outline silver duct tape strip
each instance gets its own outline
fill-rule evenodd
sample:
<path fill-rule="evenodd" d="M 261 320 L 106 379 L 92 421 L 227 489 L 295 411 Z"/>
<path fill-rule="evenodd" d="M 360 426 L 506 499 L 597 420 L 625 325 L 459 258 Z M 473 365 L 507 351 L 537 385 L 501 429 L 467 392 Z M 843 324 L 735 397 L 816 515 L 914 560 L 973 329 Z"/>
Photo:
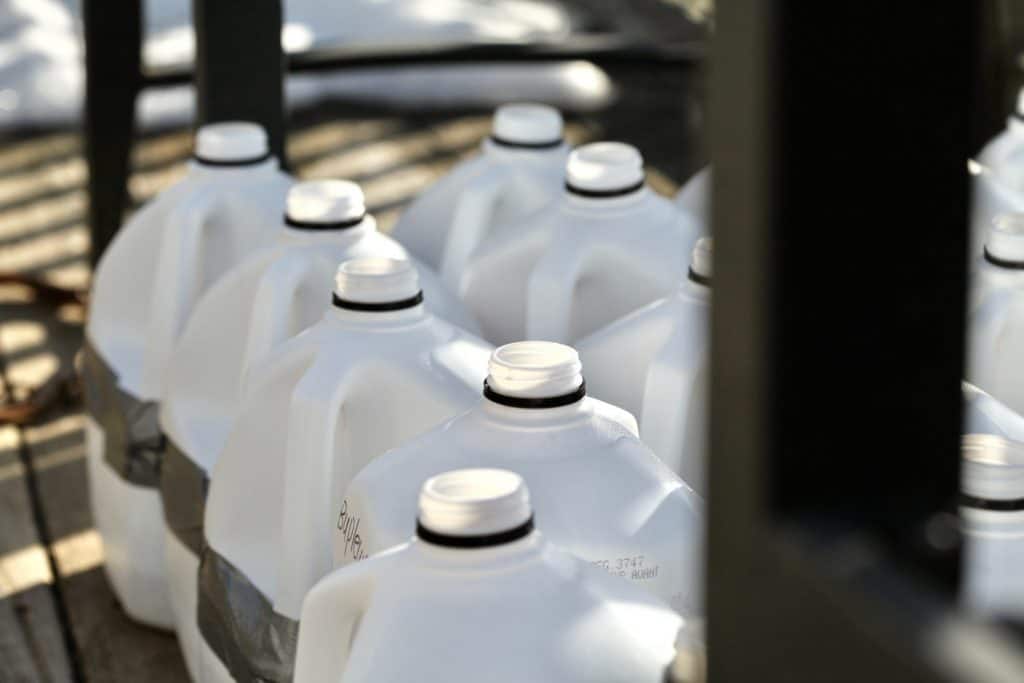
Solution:
<path fill-rule="evenodd" d="M 158 404 L 153 401 L 142 401 L 118 387 L 117 375 L 87 339 L 84 345 L 81 371 L 86 410 L 103 430 L 105 438 L 104 455 L 107 462 L 123 479 L 138 486 L 158 487 L 164 446 L 164 441 L 158 422 Z"/>
<path fill-rule="evenodd" d="M 206 498 L 209 486 L 209 479 L 205 471 L 184 453 L 171 438 L 167 438 L 160 474 L 160 491 L 163 504 L 165 523 L 178 539 L 198 557 L 201 553 L 204 539 L 203 524 Z"/>
<path fill-rule="evenodd" d="M 299 622 L 276 613 L 270 602 L 247 578 L 242 572 L 206 544 L 202 552 L 198 580 L 199 591 L 197 616 L 200 631 L 205 641 L 224 664 L 234 679 L 240 683 L 289 683 L 292 679 L 297 643 Z"/>

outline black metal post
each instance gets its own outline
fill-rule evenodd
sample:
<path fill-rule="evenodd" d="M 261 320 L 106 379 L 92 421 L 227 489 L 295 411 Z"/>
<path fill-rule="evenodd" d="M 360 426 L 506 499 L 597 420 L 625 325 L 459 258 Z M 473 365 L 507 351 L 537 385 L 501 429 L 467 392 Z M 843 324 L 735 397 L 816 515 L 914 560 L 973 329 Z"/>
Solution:
<path fill-rule="evenodd" d="M 198 124 L 229 120 L 247 120 L 262 124 L 268 133 L 272 150 L 284 164 L 284 92 L 283 87 L 284 61 L 281 43 L 282 9 L 280 0 L 193 0 L 193 16 L 196 35 L 196 61 L 195 76 Z"/>
<path fill-rule="evenodd" d="M 710 680 L 733 683 L 785 681 L 932 681 L 953 679 L 925 642 L 954 598 L 960 568 L 954 503 L 958 492 L 967 205 L 966 161 L 969 151 L 973 59 L 977 54 L 977 5 L 966 0 L 942 5 L 847 3 L 733 0 L 717 4 L 712 65 L 712 142 L 716 279 L 714 314 L 708 589 Z"/>
<path fill-rule="evenodd" d="M 142 0 L 130 0 L 112 5 L 98 0 L 82 0 L 82 12 L 85 41 L 86 85 L 84 120 L 84 144 L 89 173 L 88 187 L 90 200 L 88 216 L 91 240 L 91 260 L 94 265 L 120 226 L 127 198 L 126 192 L 133 132 L 135 100 L 141 77 Z"/>

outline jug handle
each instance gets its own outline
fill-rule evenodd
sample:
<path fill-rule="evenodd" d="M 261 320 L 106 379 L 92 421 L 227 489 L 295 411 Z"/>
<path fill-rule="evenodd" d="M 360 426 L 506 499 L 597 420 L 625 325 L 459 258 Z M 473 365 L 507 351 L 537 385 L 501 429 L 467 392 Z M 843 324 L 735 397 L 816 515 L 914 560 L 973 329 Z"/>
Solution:
<path fill-rule="evenodd" d="M 162 390 L 166 362 L 196 300 L 200 294 L 200 268 L 203 260 L 199 257 L 207 224 L 215 204 L 213 193 L 208 189 L 186 197 L 167 216 L 160 246 L 160 256 L 155 275 L 151 307 L 152 315 L 147 326 L 146 341 L 148 351 L 143 370 L 143 385 L 157 396 Z"/>
<path fill-rule="evenodd" d="M 306 271 L 298 256 L 290 254 L 271 263 L 260 279 L 252 303 L 250 322 L 243 356 L 242 389 L 248 386 L 247 373 L 252 367 L 281 343 L 300 331 L 288 329 L 292 317 L 286 314 Z"/>
<path fill-rule="evenodd" d="M 527 286 L 526 335 L 527 339 L 570 343 L 570 328 L 577 281 L 583 271 L 581 259 L 577 259 L 570 262 L 548 251 L 530 275 Z"/>
<path fill-rule="evenodd" d="M 275 606 L 278 612 L 289 616 L 297 614 L 308 590 L 333 567 L 332 535 L 335 512 L 332 508 L 332 494 L 336 479 L 334 473 L 335 467 L 348 467 L 343 458 L 335 458 L 334 443 L 340 412 L 355 383 L 355 378 L 349 373 L 339 381 L 334 380 L 314 363 L 305 373 L 293 391 L 289 407 L 286 461 L 282 517 L 282 546 L 277 562 L 278 589 Z"/>
<path fill-rule="evenodd" d="M 347 667 L 351 646 L 358 634 L 358 625 L 370 602 L 375 588 L 375 576 L 379 563 L 375 557 L 330 573 L 313 587 L 303 602 L 299 630 L 293 683 L 320 683 L 324 681 L 340 681 Z"/>
<path fill-rule="evenodd" d="M 462 274 L 471 255 L 485 237 L 502 190 L 507 185 L 507 177 L 501 169 L 491 168 L 476 177 L 465 187 L 456 203 L 451 226 L 446 239 L 440 266 L 442 281 L 453 291 L 457 292 Z"/>

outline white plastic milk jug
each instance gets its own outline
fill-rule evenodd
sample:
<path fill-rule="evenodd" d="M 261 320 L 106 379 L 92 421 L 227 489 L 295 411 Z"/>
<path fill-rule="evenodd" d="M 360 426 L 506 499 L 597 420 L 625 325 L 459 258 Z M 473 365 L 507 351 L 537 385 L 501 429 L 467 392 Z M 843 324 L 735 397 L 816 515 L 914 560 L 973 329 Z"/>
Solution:
<path fill-rule="evenodd" d="M 344 262 L 338 270 L 333 300 L 319 322 L 272 352 L 264 362 L 250 369 L 246 394 L 212 474 L 205 515 L 206 540 L 199 572 L 198 620 L 202 636 L 204 681 L 256 678 L 283 682 L 291 677 L 301 602 L 310 588 L 332 568 L 332 537 L 343 494 L 352 478 L 369 460 L 473 404 L 485 373 L 490 348 L 467 333 L 427 313 L 415 270 L 407 260 L 361 259 Z"/>
<path fill-rule="evenodd" d="M 565 188 L 555 201 L 479 247 L 468 264 L 460 281 L 460 293 L 481 325 L 486 338 L 499 345 L 527 338 L 571 343 L 619 317 L 669 293 L 686 274 L 688 254 L 699 234 L 696 221 L 648 188 L 645 182 L 642 159 L 637 149 L 622 143 L 603 142 L 585 145 L 572 152 L 567 163 Z"/>
<path fill-rule="evenodd" d="M 703 496 L 706 492 L 706 443 L 710 350 L 709 336 L 712 264 L 712 240 L 706 237 L 699 239 L 692 252 L 689 271 L 672 294 L 612 323 L 578 342 L 579 353 L 587 370 L 588 386 L 595 396 L 620 406 L 639 416 L 641 437 L 667 465 Z"/>
<path fill-rule="evenodd" d="M 702 564 L 703 501 L 675 475 L 636 437 L 636 422 L 627 412 L 587 396 L 580 362 L 575 349 L 557 343 L 529 341 L 505 345 L 492 352 L 483 398 L 471 409 L 372 461 L 355 477 L 337 511 L 334 551 L 336 565 L 351 563 L 402 542 L 413 532 L 416 493 L 425 479 L 448 470 L 474 466 L 508 469 L 520 474 L 529 485 L 537 514 L 552 542 L 612 574 L 631 580 L 687 615 L 699 614 Z"/>
<path fill-rule="evenodd" d="M 960 510 L 965 543 L 962 597 L 969 608 L 982 614 L 1020 619 L 1024 617 L 1024 535 L 1024 444 L 991 434 L 966 434 L 962 443 L 962 493 Z"/>
<path fill-rule="evenodd" d="M 983 256 L 979 258 L 972 280 L 968 309 L 968 351 L 966 379 L 1020 414 L 1024 414 L 1024 213 L 997 217 L 988 233 Z"/>
<path fill-rule="evenodd" d="M 535 104 L 511 104 L 500 107 L 494 115 L 491 137 L 482 143 L 479 154 L 459 164 L 447 175 L 418 196 L 403 213 L 392 234 L 417 257 L 441 273 L 446 282 L 455 287 L 469 257 L 482 241 L 500 234 L 516 219 L 523 217 L 546 205 L 560 193 L 569 149 L 562 137 L 563 123 L 560 113 L 551 107 Z"/>
<path fill-rule="evenodd" d="M 161 530 L 162 518 L 158 488 L 162 442 L 157 423 L 158 402 L 163 391 L 169 354 L 199 296 L 249 253 L 271 242 L 290 181 L 279 169 L 277 160 L 269 155 L 265 131 L 252 123 L 217 123 L 198 130 L 194 157 L 183 180 L 157 197 L 127 221 L 104 254 L 95 272 L 82 366 L 87 415 L 86 437 L 93 518 L 104 540 L 106 560 L 104 566 L 117 597 L 130 616 L 152 626 L 171 627 L 173 622 L 165 585 Z"/>
<path fill-rule="evenodd" d="M 1024 89 L 1019 93 L 1016 109 L 1008 119 L 1006 129 L 985 146 L 973 161 L 969 162 L 968 167 L 972 180 L 971 256 L 977 256 L 981 254 L 987 232 L 993 220 L 1002 213 L 1024 211 Z"/>
<path fill-rule="evenodd" d="M 397 242 L 377 231 L 374 218 L 366 212 L 363 193 L 355 183 L 337 180 L 297 182 L 288 193 L 286 213 L 272 248 L 260 251 L 228 274 L 201 299 L 170 359 L 167 386 L 158 416 L 167 444 L 161 479 L 165 523 L 153 531 L 164 535 L 169 584 L 179 639 L 190 670 L 196 677 L 200 637 L 196 623 L 196 578 L 202 539 L 202 523 L 208 476 L 220 452 L 241 398 L 246 370 L 276 347 L 322 317 L 330 301 L 331 283 L 339 262 L 360 257 L 403 258 L 407 253 Z M 471 324 L 460 302 L 442 287 L 437 277 L 427 273 L 421 280 L 428 312 L 466 324 Z"/>
<path fill-rule="evenodd" d="M 559 549 L 546 531 L 553 520 L 537 506 L 535 528 L 529 493 L 520 476 L 505 470 L 469 469 L 446 473 L 427 480 L 419 497 L 419 509 L 404 524 L 413 540 L 359 563 L 334 571 L 314 587 L 303 605 L 295 683 L 444 681 L 448 683 L 521 683 L 527 681 L 661 683 L 674 653 L 673 642 L 683 623 L 679 616 L 645 591 Z"/>
<path fill-rule="evenodd" d="M 676 196 L 675 201 L 676 205 L 699 221 L 704 233 L 710 233 L 709 228 L 710 224 L 712 170 L 710 165 L 703 168 L 695 174 L 685 183 Z"/>

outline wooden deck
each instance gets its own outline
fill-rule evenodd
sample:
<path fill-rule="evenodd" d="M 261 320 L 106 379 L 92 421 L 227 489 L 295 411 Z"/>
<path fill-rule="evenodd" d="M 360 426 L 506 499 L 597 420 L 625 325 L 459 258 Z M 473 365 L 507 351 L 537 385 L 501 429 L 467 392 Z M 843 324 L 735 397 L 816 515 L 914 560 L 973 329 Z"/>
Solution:
<path fill-rule="evenodd" d="M 188 680 L 173 636 L 131 623 L 118 605 L 103 573 L 103 545 L 92 524 L 88 500 L 80 403 L 73 397 L 61 401 L 28 426 L 0 426 L 0 682 L 164 682 Z M 348 177 L 361 183 L 385 230 L 392 224 L 401 206 L 464 155 L 470 154 L 489 129 L 489 116 L 481 113 L 428 116 L 324 107 L 295 117 L 288 144 L 295 172 L 300 178 Z M 86 171 L 77 136 L 69 132 L 23 136 L 0 145 L 0 271 L 32 274 L 59 285 L 86 289 L 89 281 L 87 231 L 84 223 Z M 0 398 L 41 386 L 56 375 L 72 373 L 74 358 L 81 344 L 84 311 L 71 304 L 54 310 L 20 285 L 0 285 Z M 656 104 L 661 82 L 629 113 L 617 108 L 600 116 L 571 122 L 567 134 L 576 142 L 605 136 L 635 140 L 653 162 L 679 178 L 694 167 L 681 141 L 676 149 L 663 144 L 666 134 L 679 141 L 690 110 L 684 105 Z M 144 202 L 181 175 L 191 146 L 190 132 L 177 130 L 146 136 L 137 143 L 130 189 L 134 203 Z M 676 187 L 666 176 L 654 170 L 650 176 L 656 189 L 668 193 Z"/>

